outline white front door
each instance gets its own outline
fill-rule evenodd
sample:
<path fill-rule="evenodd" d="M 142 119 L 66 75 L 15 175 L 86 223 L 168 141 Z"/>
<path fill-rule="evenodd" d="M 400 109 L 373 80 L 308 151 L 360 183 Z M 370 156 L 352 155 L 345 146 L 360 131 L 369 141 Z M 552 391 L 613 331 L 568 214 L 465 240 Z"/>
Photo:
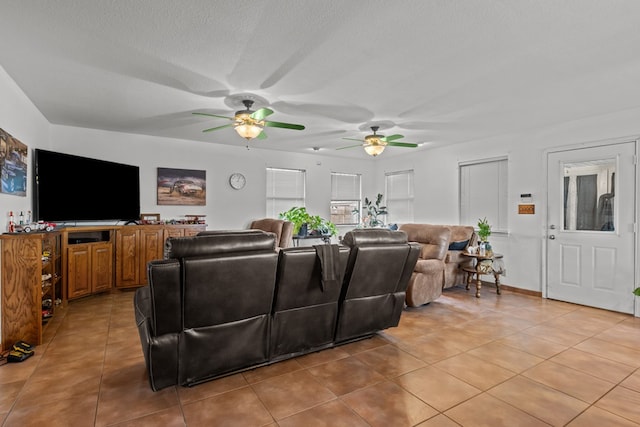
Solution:
<path fill-rule="evenodd" d="M 635 243 L 636 141 L 547 153 L 548 184 L 547 239 L 547 297 L 559 300 L 626 313 L 633 313 L 634 309 Z"/>

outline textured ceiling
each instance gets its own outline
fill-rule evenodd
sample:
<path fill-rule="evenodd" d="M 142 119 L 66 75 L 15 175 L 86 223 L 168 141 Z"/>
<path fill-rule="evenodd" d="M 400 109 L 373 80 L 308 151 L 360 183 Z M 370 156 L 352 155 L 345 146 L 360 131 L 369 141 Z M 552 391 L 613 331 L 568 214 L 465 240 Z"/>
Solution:
<path fill-rule="evenodd" d="M 314 0 L 259 1 L 163 0 L 24 0 L 3 2 L 0 13 L 0 64 L 51 123 L 242 146 L 246 143 L 229 128 L 203 134 L 201 130 L 229 123 L 225 120 L 192 115 L 197 111 L 230 116 L 241 107 L 238 94 L 249 93 L 275 111 L 270 120 L 306 125 L 305 131 L 266 128 L 267 139 L 249 143 L 263 148 L 303 152 L 315 147 L 330 155 L 366 157 L 362 149 L 335 150 L 355 142 L 341 139 L 364 137 L 371 125 L 381 125 L 384 134 L 403 134 L 407 142 L 425 143 L 420 149 L 531 131 L 547 126 L 640 106 L 640 1 L 632 0 L 426 0 Z M 411 148 L 388 148 L 384 155 L 404 154 Z"/>

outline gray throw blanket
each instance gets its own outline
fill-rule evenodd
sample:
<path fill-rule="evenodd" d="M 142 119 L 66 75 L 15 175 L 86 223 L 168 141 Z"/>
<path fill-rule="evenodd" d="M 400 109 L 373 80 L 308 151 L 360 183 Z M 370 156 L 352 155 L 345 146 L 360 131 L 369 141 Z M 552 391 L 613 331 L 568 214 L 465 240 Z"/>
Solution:
<path fill-rule="evenodd" d="M 320 263 L 321 271 L 321 289 L 324 293 L 324 290 L 334 286 L 340 286 L 339 262 L 339 246 L 336 244 L 323 244 L 321 245 L 314 245 L 315 250 Z"/>

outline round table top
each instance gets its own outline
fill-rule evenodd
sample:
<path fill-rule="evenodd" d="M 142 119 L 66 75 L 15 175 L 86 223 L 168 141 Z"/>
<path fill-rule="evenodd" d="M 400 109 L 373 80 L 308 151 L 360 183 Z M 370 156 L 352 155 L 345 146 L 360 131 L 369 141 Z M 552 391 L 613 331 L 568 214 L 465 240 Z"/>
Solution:
<path fill-rule="evenodd" d="M 462 251 L 461 254 L 465 256 L 476 258 L 480 260 L 489 259 L 493 259 L 502 258 L 503 256 L 502 254 L 493 252 L 495 253 L 489 256 L 485 255 L 481 255 L 477 253 L 469 253 L 465 251 Z"/>

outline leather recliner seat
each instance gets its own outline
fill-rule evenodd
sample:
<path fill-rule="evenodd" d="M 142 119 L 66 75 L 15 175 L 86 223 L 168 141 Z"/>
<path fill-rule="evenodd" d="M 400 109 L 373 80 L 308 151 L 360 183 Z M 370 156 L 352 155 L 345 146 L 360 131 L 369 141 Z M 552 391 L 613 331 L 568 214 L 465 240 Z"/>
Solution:
<path fill-rule="evenodd" d="M 165 243 L 165 259 L 152 261 L 148 265 L 148 285 L 136 290 L 134 301 L 137 324 L 151 388 L 156 390 L 176 384 L 187 386 L 370 336 L 381 330 L 398 324 L 402 310 L 406 287 L 418 256 L 419 245 L 408 243 L 405 232 L 385 230 L 356 230 L 346 233 L 343 246 L 323 244 L 311 247 L 276 249 L 276 234 L 255 230 L 208 231 L 192 237 L 169 238 Z"/>

